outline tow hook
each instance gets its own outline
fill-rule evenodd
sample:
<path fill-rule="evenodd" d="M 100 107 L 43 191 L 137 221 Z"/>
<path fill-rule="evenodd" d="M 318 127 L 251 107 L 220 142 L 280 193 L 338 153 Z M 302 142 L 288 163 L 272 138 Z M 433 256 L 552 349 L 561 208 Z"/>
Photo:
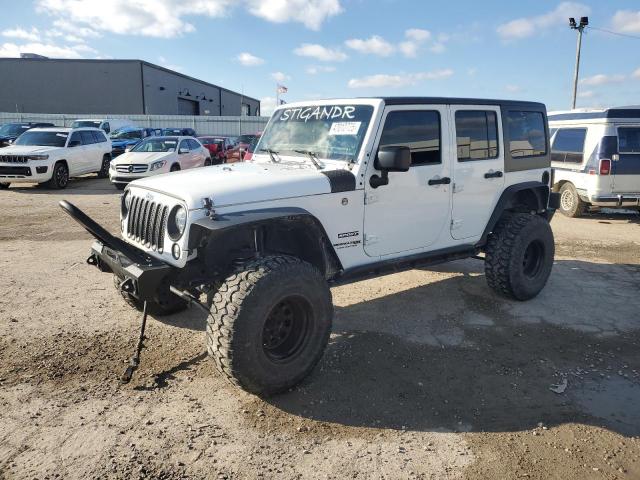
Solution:
<path fill-rule="evenodd" d="M 133 294 L 135 293 L 135 287 L 134 283 L 132 279 L 128 278 L 129 279 L 124 280 L 120 286 L 121 290 L 126 293 Z"/>
<path fill-rule="evenodd" d="M 91 254 L 86 260 L 86 262 L 88 265 L 97 266 L 98 264 L 98 260 L 95 254 Z"/>

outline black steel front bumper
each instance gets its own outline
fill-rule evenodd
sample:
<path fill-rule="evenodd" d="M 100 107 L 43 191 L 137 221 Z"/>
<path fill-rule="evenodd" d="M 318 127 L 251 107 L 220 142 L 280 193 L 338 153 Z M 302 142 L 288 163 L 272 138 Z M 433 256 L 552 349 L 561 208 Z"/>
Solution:
<path fill-rule="evenodd" d="M 161 283 L 175 271 L 175 267 L 154 258 L 137 248 L 112 235 L 78 208 L 66 201 L 60 201 L 60 207 L 97 239 L 92 245 L 90 255 L 87 260 L 88 264 L 96 266 L 100 271 L 114 273 L 120 280 L 120 288 L 124 291 L 143 301 L 153 301 Z"/>

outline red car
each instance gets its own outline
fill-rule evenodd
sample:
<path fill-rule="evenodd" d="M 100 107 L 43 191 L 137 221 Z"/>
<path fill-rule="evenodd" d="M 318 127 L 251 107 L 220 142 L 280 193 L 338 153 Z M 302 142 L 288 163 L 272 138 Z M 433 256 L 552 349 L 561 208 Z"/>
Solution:
<path fill-rule="evenodd" d="M 236 143 L 233 148 L 227 151 L 227 155 L 226 159 L 227 163 L 232 163 L 247 160 L 246 156 L 247 152 L 252 144 L 255 145 L 260 137 L 262 132 L 255 134 L 242 135 L 237 138 Z"/>
<path fill-rule="evenodd" d="M 217 164 L 226 163 L 227 159 L 227 152 L 233 147 L 233 143 L 229 137 L 215 136 L 202 136 L 197 138 L 202 144 L 211 154 L 212 164 Z"/>

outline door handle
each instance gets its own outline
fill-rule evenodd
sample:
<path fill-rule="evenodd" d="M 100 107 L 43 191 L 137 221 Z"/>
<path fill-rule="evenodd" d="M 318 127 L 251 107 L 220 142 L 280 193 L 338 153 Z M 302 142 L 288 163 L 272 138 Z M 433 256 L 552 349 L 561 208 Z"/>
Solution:
<path fill-rule="evenodd" d="M 488 172 L 484 174 L 484 178 L 488 179 L 493 178 L 499 178 L 503 177 L 503 172 L 501 171 L 497 171 L 493 172 Z"/>
<path fill-rule="evenodd" d="M 439 185 L 447 185 L 451 183 L 451 179 L 448 177 L 444 177 L 440 178 L 433 178 L 428 181 L 428 185 L 430 186 Z"/>

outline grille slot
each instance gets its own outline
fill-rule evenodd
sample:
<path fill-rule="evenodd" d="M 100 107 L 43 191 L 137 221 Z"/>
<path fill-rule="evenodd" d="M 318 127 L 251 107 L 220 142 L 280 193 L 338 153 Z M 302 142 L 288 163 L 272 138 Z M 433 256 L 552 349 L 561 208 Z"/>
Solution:
<path fill-rule="evenodd" d="M 127 220 L 127 237 L 145 246 L 161 253 L 164 246 L 164 235 L 168 213 L 168 207 L 158 203 L 150 201 L 140 197 L 133 197 L 131 203 Z"/>
<path fill-rule="evenodd" d="M 0 155 L 0 162 L 5 163 L 27 163 L 29 159 L 28 156 L 20 155 Z"/>
<path fill-rule="evenodd" d="M 116 165 L 116 171 L 120 173 L 143 173 L 147 171 L 149 165 L 143 164 L 133 164 L 129 165 Z"/>

